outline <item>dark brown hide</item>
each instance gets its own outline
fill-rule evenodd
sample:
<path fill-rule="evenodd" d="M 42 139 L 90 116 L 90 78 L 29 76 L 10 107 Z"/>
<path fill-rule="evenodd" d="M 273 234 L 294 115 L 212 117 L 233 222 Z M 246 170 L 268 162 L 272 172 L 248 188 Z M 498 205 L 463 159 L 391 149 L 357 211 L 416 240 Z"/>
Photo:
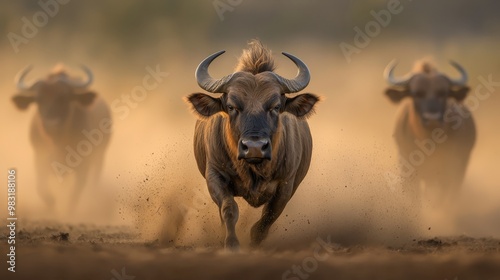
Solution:
<path fill-rule="evenodd" d="M 75 173 L 75 184 L 72 196 L 68 203 L 71 210 L 76 206 L 80 193 L 90 177 L 93 183 L 96 182 L 101 172 L 105 151 L 111 136 L 111 117 L 109 108 L 105 101 L 88 88 L 92 80 L 92 75 L 89 69 L 83 67 L 89 77 L 86 82 L 69 76 L 61 66 L 57 66 L 46 78 L 29 85 L 25 85 L 24 78 L 31 68 L 24 69 L 17 80 L 17 86 L 21 91 L 12 97 L 15 104 L 20 110 L 24 110 L 32 103 L 36 103 L 37 109 L 32 122 L 30 132 L 30 139 L 35 151 L 38 189 L 40 195 L 49 208 L 53 208 L 55 203 L 53 194 L 49 190 L 49 183 L 50 177 L 53 173 L 60 181 L 71 173 Z"/>
<path fill-rule="evenodd" d="M 386 91 L 386 95 L 395 103 L 402 103 L 396 119 L 396 124 L 394 135 L 400 155 L 401 169 L 401 176 L 405 182 L 405 191 L 415 197 L 419 197 L 422 182 L 429 192 L 434 203 L 441 203 L 450 198 L 454 197 L 462 184 L 471 152 L 475 142 L 476 134 L 475 125 L 471 113 L 462 103 L 469 89 L 465 84 L 467 76 L 462 67 L 453 62 L 453 66 L 461 72 L 462 78 L 458 80 L 454 80 L 441 73 L 431 64 L 427 62 L 417 62 L 413 72 L 402 79 L 392 77 L 393 64 L 386 69 L 386 78 L 391 85 Z"/>
<path fill-rule="evenodd" d="M 197 92 L 186 99 L 200 118 L 196 124 L 194 138 L 194 150 L 199 170 L 206 180 L 211 197 L 219 207 L 221 217 L 226 226 L 225 248 L 236 249 L 240 246 L 234 229 L 238 218 L 238 207 L 233 197 L 241 196 L 253 207 L 264 206 L 261 219 L 252 227 L 251 234 L 252 246 L 259 245 L 266 237 L 270 227 L 277 219 L 306 175 L 311 161 L 312 139 L 306 119 L 313 111 L 313 107 L 319 98 L 312 94 L 300 94 L 294 97 L 289 97 L 284 94 L 304 89 L 309 80 L 309 73 L 306 66 L 296 58 L 287 54 L 299 68 L 299 73 L 295 79 L 289 80 L 274 73 L 274 64 L 270 51 L 254 40 L 240 58 L 236 72 L 219 80 L 209 77 L 206 71 L 197 71 L 198 82 L 204 89 L 221 94 L 220 98 Z M 208 68 L 203 61 L 200 67 Z"/>

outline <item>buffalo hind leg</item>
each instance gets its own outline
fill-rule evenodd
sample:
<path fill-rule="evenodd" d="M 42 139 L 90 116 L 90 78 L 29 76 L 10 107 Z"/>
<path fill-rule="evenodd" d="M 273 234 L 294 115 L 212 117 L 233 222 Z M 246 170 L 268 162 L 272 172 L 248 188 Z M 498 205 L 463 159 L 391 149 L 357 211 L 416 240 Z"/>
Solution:
<path fill-rule="evenodd" d="M 271 201 L 264 206 L 262 213 L 261 219 L 255 223 L 252 227 L 251 232 L 251 246 L 256 247 L 260 245 L 263 240 L 267 237 L 269 230 L 272 225 L 278 218 L 281 214 L 292 195 L 292 185 L 285 185 L 280 187 L 279 187 L 278 191 Z"/>

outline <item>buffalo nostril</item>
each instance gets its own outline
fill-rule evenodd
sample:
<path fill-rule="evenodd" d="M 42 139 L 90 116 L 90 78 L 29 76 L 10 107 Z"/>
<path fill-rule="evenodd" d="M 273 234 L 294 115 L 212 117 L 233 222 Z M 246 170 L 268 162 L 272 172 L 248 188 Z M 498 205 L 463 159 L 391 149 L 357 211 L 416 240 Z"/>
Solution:
<path fill-rule="evenodd" d="M 271 147 L 270 140 L 265 138 L 251 137 L 253 138 L 244 138 L 239 141 L 238 150 L 238 159 L 270 159 Z"/>
<path fill-rule="evenodd" d="M 269 147 L 269 143 L 267 140 L 266 142 L 261 148 L 262 151 L 264 151 L 268 149 Z"/>
<path fill-rule="evenodd" d="M 240 146 L 241 150 L 243 150 L 245 152 L 249 151 L 248 150 L 248 146 L 243 143 L 241 143 Z"/>

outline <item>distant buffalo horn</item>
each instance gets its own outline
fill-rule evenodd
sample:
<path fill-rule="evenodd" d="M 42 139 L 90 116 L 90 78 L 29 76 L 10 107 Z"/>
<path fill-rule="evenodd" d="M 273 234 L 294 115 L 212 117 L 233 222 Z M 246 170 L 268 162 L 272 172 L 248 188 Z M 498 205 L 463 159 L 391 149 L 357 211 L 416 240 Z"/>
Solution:
<path fill-rule="evenodd" d="M 89 86 L 93 81 L 93 74 L 91 70 L 86 66 L 84 65 L 80 65 L 83 70 L 87 75 L 87 80 L 83 82 L 78 82 L 73 80 L 67 79 L 62 80 L 69 85 L 74 87 L 77 88 L 83 88 Z M 20 72 L 18 74 L 15 79 L 15 82 L 19 90 L 28 90 L 30 89 L 32 85 L 28 85 L 24 83 L 25 78 L 30 71 L 32 70 L 33 66 L 29 65 Z"/>
<path fill-rule="evenodd" d="M 397 64 L 397 60 L 392 60 L 387 66 L 384 71 L 384 77 L 389 84 L 395 86 L 399 86 L 406 87 L 408 83 L 411 78 L 411 76 L 407 75 L 406 76 L 402 78 L 395 78 L 393 72 Z"/>
<path fill-rule="evenodd" d="M 26 85 L 24 81 L 27 74 L 31 71 L 33 67 L 32 65 L 29 65 L 26 67 L 16 75 L 15 81 L 16 85 L 19 90 L 29 90 L 31 87 L 31 85 Z"/>
<path fill-rule="evenodd" d="M 466 85 L 468 79 L 468 75 L 466 71 L 461 65 L 454 61 L 450 61 L 450 64 L 456 69 L 460 72 L 461 76 L 459 79 L 450 79 L 450 80 L 454 85 L 459 86 L 465 86 L 465 83 Z"/>
<path fill-rule="evenodd" d="M 74 80 L 66 79 L 63 81 L 67 83 L 67 84 L 76 88 L 84 88 L 89 86 L 93 81 L 93 74 L 91 70 L 86 66 L 85 65 L 81 65 L 82 70 L 86 73 L 87 76 L 87 80 L 83 82 L 78 82 Z"/>

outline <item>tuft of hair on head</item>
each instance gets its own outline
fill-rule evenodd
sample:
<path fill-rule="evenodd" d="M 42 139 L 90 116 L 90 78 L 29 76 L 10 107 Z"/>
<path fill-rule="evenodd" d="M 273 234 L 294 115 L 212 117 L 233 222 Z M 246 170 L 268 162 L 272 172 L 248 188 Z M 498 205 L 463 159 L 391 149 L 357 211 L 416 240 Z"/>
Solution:
<path fill-rule="evenodd" d="M 421 59 L 415 62 L 413 69 L 414 74 L 415 73 L 418 73 L 433 74 L 437 72 L 437 69 L 434 62 L 433 62 L 431 58 L 423 58 L 425 59 Z"/>
<path fill-rule="evenodd" d="M 272 52 L 265 46 L 261 42 L 259 39 L 253 39 L 248 43 L 249 47 L 245 49 L 240 57 L 237 65 L 235 71 L 238 72 L 249 72 L 255 75 L 256 74 L 268 71 L 274 71 L 275 69 L 274 60 L 272 56 Z"/>
<path fill-rule="evenodd" d="M 65 73 L 67 68 L 66 67 L 63 63 L 58 63 L 52 68 L 49 74 L 56 75 L 63 73 Z"/>
<path fill-rule="evenodd" d="M 57 80 L 61 78 L 62 77 L 68 78 L 67 70 L 66 66 L 62 63 L 58 63 L 52 68 L 48 75 L 48 80 Z"/>

